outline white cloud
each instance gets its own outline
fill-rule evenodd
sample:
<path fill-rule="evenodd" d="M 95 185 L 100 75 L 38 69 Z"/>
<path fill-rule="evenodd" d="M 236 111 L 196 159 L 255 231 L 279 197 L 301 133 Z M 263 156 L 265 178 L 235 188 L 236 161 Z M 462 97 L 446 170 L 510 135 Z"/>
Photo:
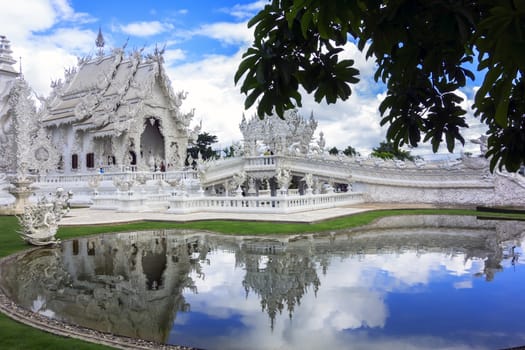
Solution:
<path fill-rule="evenodd" d="M 245 22 L 236 23 L 224 22 L 218 22 L 204 25 L 191 33 L 194 35 L 200 35 L 212 38 L 218 40 L 223 43 L 231 45 L 236 44 L 245 44 L 253 42 L 253 31 L 247 27 Z"/>
<path fill-rule="evenodd" d="M 12 2 L 8 6 L 4 6 L 0 12 L 0 21 L 3 25 L 2 32 L 11 42 L 13 52 L 12 56 L 18 61 L 22 58 L 22 67 L 25 78 L 33 89 L 40 95 L 47 95 L 50 91 L 50 80 L 63 77 L 64 68 L 76 65 L 77 60 L 76 56 L 85 54 L 93 48 L 96 35 L 93 31 L 77 28 L 76 24 L 89 22 L 94 19 L 87 14 L 75 12 L 68 1 L 62 0 L 28 0 L 24 1 Z M 60 24 L 67 24 L 68 26 L 57 26 Z M 71 22 L 76 23 L 71 27 Z M 16 69 L 20 68 L 17 63 Z"/>
<path fill-rule="evenodd" d="M 38 50 L 39 46 L 45 45 L 51 47 L 56 47 L 61 48 L 72 54 L 77 53 L 80 55 L 91 50 L 95 44 L 96 33 L 90 30 L 82 30 L 74 28 L 59 28 L 51 34 L 42 38 L 35 39 L 39 42 L 34 44 L 35 46 L 35 50 Z"/>
<path fill-rule="evenodd" d="M 23 73 L 25 78 L 33 89 L 40 95 L 46 96 L 51 92 L 50 84 L 52 80 L 63 78 L 64 69 L 68 67 L 76 66 L 77 61 L 77 57 L 71 54 L 66 50 L 55 47 L 43 47 L 36 51 L 25 48 L 19 48 L 16 52 L 22 56 L 22 63 Z"/>
<path fill-rule="evenodd" d="M 31 33 L 48 29 L 54 24 L 58 16 L 53 6 L 51 1 L 28 0 L 26 1 L 18 1 L 10 2 L 9 6 L 2 6 L 0 13 L 0 23 L 2 23 L 2 34 L 7 36 L 11 41 L 19 43 L 31 35 Z"/>
<path fill-rule="evenodd" d="M 230 8 L 224 9 L 220 9 L 224 12 L 228 13 L 232 16 L 238 19 L 243 20 L 248 19 L 252 17 L 264 7 L 269 2 L 265 0 L 260 0 L 252 3 L 244 4 L 237 4 Z"/>
<path fill-rule="evenodd" d="M 232 56 L 211 56 L 199 61 L 166 68 L 176 91 L 184 90 L 189 93 L 182 109 L 195 108 L 194 122 L 198 123 L 201 119 L 203 123 L 203 130 L 217 136 L 219 140 L 219 146 L 223 148 L 230 145 L 234 141 L 240 140 L 241 136 L 238 126 L 241 120 L 243 111 L 243 98 L 238 87 L 234 86 L 233 76 L 239 62 L 241 53 L 240 52 Z"/>
<path fill-rule="evenodd" d="M 61 20 L 79 23 L 89 23 L 95 20 L 92 16 L 86 13 L 76 12 L 71 6 L 69 0 L 51 0 L 52 5 L 56 11 L 59 18 Z"/>
<path fill-rule="evenodd" d="M 23 1 L 13 1 L 6 5 L 2 6 L 0 13 L 0 23 L 2 23 L 2 34 L 7 36 L 14 42 L 19 44 L 36 33 L 50 29 L 56 24 L 61 21 L 74 22 L 75 24 L 91 22 L 95 19 L 84 13 L 76 13 L 67 0 L 25 0 Z"/>
<path fill-rule="evenodd" d="M 166 49 L 163 56 L 167 65 L 169 65 L 176 61 L 183 60 L 186 56 L 186 52 L 180 49 Z"/>
<path fill-rule="evenodd" d="M 164 23 L 157 21 L 143 21 L 141 22 L 135 22 L 119 26 L 120 30 L 124 33 L 130 35 L 141 37 L 145 37 L 157 35 L 171 30 L 173 29 L 173 25 L 169 23 Z"/>

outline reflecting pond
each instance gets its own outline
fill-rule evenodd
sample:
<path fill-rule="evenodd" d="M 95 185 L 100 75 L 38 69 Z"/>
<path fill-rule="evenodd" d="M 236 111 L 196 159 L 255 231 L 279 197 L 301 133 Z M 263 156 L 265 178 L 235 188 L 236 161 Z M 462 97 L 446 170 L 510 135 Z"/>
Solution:
<path fill-rule="evenodd" d="M 0 283 L 5 293 L 22 306 L 49 317 L 116 334 L 175 344 L 211 349 L 317 349 L 321 348 L 370 349 L 437 349 L 490 349 L 525 345 L 525 258 L 520 258 L 525 237 L 525 222 L 477 220 L 473 217 L 449 216 L 401 216 L 381 219 L 373 224 L 344 232 L 286 236 L 244 237 L 223 236 L 193 231 L 154 231 L 112 234 L 67 241 L 59 247 L 33 250 L 0 268 Z"/>

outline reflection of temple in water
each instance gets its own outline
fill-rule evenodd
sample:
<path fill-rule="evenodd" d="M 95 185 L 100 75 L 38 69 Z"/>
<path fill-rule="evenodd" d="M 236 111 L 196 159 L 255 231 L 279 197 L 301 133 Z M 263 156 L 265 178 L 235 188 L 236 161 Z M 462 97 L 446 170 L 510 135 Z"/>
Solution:
<path fill-rule="evenodd" d="M 64 242 L 60 252 L 51 249 L 35 251 L 27 261 L 24 267 L 30 274 L 23 274 L 18 270 L 11 275 L 15 280 L 18 275 L 16 292 L 21 304 L 44 298 L 45 304 L 39 311 L 51 310 L 61 319 L 87 327 L 127 336 L 163 342 L 167 339 L 170 328 L 178 311 L 188 311 L 189 307 L 182 294 L 185 288 L 192 290 L 194 286 L 189 274 L 200 271 L 198 251 L 200 248 L 198 236 L 170 236 L 169 240 L 165 233 L 142 234 L 120 234 L 81 239 Z M 32 285 L 36 281 L 41 287 L 36 289 Z M 38 272 L 47 271 L 43 275 Z"/>
<path fill-rule="evenodd" d="M 86 238 L 64 242 L 60 249 L 41 249 L 30 252 L 27 257 L 0 269 L 0 281 L 5 292 L 21 305 L 65 321 L 108 332 L 162 342 L 166 341 L 178 312 L 191 310 L 182 293 L 186 290 L 197 292 L 192 275 L 206 280 L 204 265 L 210 263 L 208 253 L 217 250 L 235 253 L 235 266 L 245 270 L 242 286 L 247 293 L 253 292 L 260 298 L 262 310 L 268 314 L 272 328 L 277 314 L 286 310 L 290 318 L 306 293 L 322 288 L 317 271 L 327 272 L 331 259 L 409 252 L 422 254 L 437 252 L 449 256 L 464 256 L 464 260 L 477 259 L 484 262 L 483 275 L 490 281 L 499 269 L 504 258 L 502 242 L 519 242 L 525 231 L 525 223 L 517 222 L 477 221 L 474 217 L 410 216 L 382 219 L 371 225 L 347 232 L 256 238 L 229 237 L 184 231 L 167 231 L 123 233 Z"/>
<path fill-rule="evenodd" d="M 316 294 L 320 284 L 316 269 L 316 263 L 310 254 L 305 254 L 304 250 L 284 249 L 283 245 L 276 242 L 265 243 L 261 242 L 257 244 L 242 244 L 236 252 L 236 265 L 244 266 L 246 270 L 243 286 L 248 294 L 250 290 L 256 293 L 260 298 L 263 311 L 267 312 L 270 318 L 272 330 L 277 312 L 281 313 L 285 306 L 291 319 L 296 304 L 300 304 L 301 299 L 310 287 Z"/>

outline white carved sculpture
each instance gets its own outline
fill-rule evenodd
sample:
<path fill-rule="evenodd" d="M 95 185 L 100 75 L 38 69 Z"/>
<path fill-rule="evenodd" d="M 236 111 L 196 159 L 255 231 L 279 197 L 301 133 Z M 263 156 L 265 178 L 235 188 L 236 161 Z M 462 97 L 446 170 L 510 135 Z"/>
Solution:
<path fill-rule="evenodd" d="M 246 172 L 244 171 L 240 171 L 242 172 L 235 173 L 233 176 L 233 182 L 235 183 L 236 187 L 239 187 L 245 182 L 246 178 Z"/>
<path fill-rule="evenodd" d="M 180 178 L 173 178 L 166 181 L 171 187 L 171 195 L 174 196 L 185 196 L 186 194 L 186 190 L 184 181 Z"/>
<path fill-rule="evenodd" d="M 276 172 L 275 176 L 279 186 L 282 195 L 286 193 L 291 180 L 291 175 L 290 171 L 284 168 L 280 167 L 279 167 Z"/>
<path fill-rule="evenodd" d="M 240 129 L 244 139 L 245 155 L 250 156 L 256 156 L 268 149 L 276 155 L 283 155 L 288 152 L 294 154 L 305 154 L 308 152 L 317 124 L 312 114 L 309 120 L 303 119 L 297 110 L 293 110 L 285 112 L 284 120 L 274 115 L 261 119 L 255 116 L 247 122 L 244 114 L 240 125 Z M 265 146 L 263 150 L 257 150 L 257 144 Z"/>
<path fill-rule="evenodd" d="M 58 227 L 52 203 L 44 203 L 46 204 L 41 204 L 26 206 L 22 215 L 18 217 L 21 228 L 19 232 L 23 240 L 32 245 L 44 245 L 55 244 L 59 242 L 55 237 Z"/>
<path fill-rule="evenodd" d="M 58 188 L 53 198 L 49 201 L 44 197 L 39 200 L 37 204 L 26 206 L 21 216 L 17 216 L 21 228 L 19 232 L 23 240 L 30 244 L 39 246 L 57 244 L 61 241 L 55 237 L 58 229 L 58 223 L 70 210 L 69 202 L 72 196 L 71 192 L 64 192 L 62 188 Z"/>
<path fill-rule="evenodd" d="M 254 196 L 257 194 L 256 187 L 255 189 L 256 182 L 254 178 L 253 177 L 249 177 L 251 178 L 248 178 L 248 189 L 247 194 L 250 196 Z"/>
<path fill-rule="evenodd" d="M 484 135 L 481 135 L 479 138 L 475 139 L 471 139 L 470 141 L 475 144 L 478 144 L 480 148 L 481 155 L 484 156 L 488 150 L 488 136 Z"/>
<path fill-rule="evenodd" d="M 232 189 L 236 191 L 236 196 L 242 196 L 242 191 L 241 186 L 246 180 L 247 176 L 245 171 L 243 169 L 243 171 L 236 173 L 233 176 L 233 182 L 232 180 L 233 186 L 231 187 L 235 187 Z"/>
<path fill-rule="evenodd" d="M 56 191 L 55 195 L 52 202 L 56 221 L 60 221 L 63 217 L 69 213 L 70 209 L 70 201 L 72 198 L 73 194 L 71 191 L 65 192 L 63 188 L 59 187 Z"/>
<path fill-rule="evenodd" d="M 98 188 L 100 184 L 100 182 L 102 178 L 100 175 L 97 175 L 90 177 L 88 181 L 88 187 L 92 189 L 94 197 L 98 195 Z"/>
<path fill-rule="evenodd" d="M 313 192 L 314 179 L 312 174 L 311 173 L 307 173 L 302 179 L 305 183 L 307 187 L 306 190 L 306 194 L 311 195 Z"/>
<path fill-rule="evenodd" d="M 128 192 L 129 195 L 133 194 L 132 189 L 133 185 L 135 184 L 135 180 L 127 177 L 125 176 L 119 176 L 121 177 L 116 177 L 113 179 L 113 183 L 117 189 L 121 192 Z"/>

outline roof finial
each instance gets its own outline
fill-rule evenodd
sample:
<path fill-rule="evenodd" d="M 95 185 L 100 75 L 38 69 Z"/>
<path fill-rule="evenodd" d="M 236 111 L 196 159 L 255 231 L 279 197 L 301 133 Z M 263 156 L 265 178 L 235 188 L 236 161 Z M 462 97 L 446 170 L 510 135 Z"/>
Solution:
<path fill-rule="evenodd" d="M 97 36 L 96 41 L 96 45 L 99 49 L 98 55 L 101 56 L 105 55 L 104 54 L 104 52 L 103 48 L 105 44 L 105 42 L 104 38 L 102 34 L 101 27 L 99 27 L 98 35 Z"/>

